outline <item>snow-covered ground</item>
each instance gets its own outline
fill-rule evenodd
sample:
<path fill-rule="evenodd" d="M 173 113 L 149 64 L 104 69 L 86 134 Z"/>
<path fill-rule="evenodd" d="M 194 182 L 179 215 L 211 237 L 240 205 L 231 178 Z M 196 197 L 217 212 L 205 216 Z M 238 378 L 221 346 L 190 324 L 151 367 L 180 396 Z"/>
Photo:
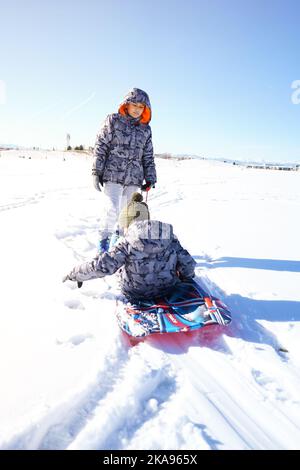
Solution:
<path fill-rule="evenodd" d="M 181 242 L 197 260 L 197 278 L 229 306 L 233 315 L 233 323 L 225 329 L 200 331 L 192 336 L 178 335 L 148 339 L 134 347 L 130 346 L 121 333 L 114 317 L 116 282 L 114 277 L 91 281 L 79 289 L 72 283 L 62 284 L 61 279 L 74 265 L 93 256 L 97 240 L 97 226 L 103 197 L 92 188 L 90 173 L 91 161 L 89 157 L 48 152 L 11 151 L 0 153 L 0 287 L 0 449 L 300 449 L 300 245 L 299 241 L 300 173 L 247 169 L 215 162 L 191 160 L 172 162 L 164 159 L 157 162 L 159 179 L 156 189 L 150 192 L 149 203 L 152 217 L 172 223 Z"/>

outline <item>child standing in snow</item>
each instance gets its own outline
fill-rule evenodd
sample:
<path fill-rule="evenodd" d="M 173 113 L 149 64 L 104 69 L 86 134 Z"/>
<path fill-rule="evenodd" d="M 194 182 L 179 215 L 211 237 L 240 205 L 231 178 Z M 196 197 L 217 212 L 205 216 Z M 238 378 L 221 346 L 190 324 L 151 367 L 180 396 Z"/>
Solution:
<path fill-rule="evenodd" d="M 133 193 L 139 189 L 148 190 L 156 184 L 156 172 L 154 160 L 151 129 L 149 125 L 151 118 L 151 107 L 149 98 L 146 92 L 134 87 L 126 96 L 121 104 L 117 113 L 108 115 L 96 139 L 94 154 L 93 173 L 94 186 L 99 191 L 103 191 L 105 198 L 105 205 L 99 228 L 99 253 L 104 252 L 108 250 L 111 237 L 115 230 L 119 214 L 122 209 L 129 201 Z"/>

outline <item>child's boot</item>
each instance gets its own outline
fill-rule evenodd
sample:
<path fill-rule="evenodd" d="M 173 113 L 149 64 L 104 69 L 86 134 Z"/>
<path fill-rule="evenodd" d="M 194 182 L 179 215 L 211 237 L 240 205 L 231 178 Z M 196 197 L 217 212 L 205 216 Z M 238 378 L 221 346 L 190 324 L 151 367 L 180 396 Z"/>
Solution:
<path fill-rule="evenodd" d="M 107 237 L 99 241 L 98 249 L 98 253 L 101 254 L 102 254 L 108 251 L 109 249 L 109 237 Z"/>

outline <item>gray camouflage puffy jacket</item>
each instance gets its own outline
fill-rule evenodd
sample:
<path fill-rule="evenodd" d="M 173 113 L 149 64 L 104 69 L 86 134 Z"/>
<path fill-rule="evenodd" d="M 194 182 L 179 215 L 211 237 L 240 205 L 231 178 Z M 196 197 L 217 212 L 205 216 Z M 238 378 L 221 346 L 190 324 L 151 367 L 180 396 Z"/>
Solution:
<path fill-rule="evenodd" d="M 194 270 L 196 263 L 187 250 L 183 249 L 177 238 L 173 233 L 173 229 L 171 225 L 157 221 L 140 221 L 131 224 L 125 236 L 121 238 L 115 247 L 109 252 L 103 254 L 91 261 L 74 268 L 69 275 L 69 279 L 76 281 L 84 281 L 113 274 L 120 268 L 119 277 L 122 292 L 130 299 L 149 299 L 169 292 L 180 281 L 178 275 L 183 278 L 190 278 L 194 276 Z"/>
<path fill-rule="evenodd" d="M 156 182 L 156 172 L 153 153 L 152 136 L 151 129 L 149 125 L 151 118 L 151 107 L 149 98 L 146 92 L 137 88 L 133 88 L 126 96 L 119 108 L 118 113 L 108 115 L 97 137 L 95 145 L 94 154 L 93 173 L 96 173 L 104 182 L 108 181 L 121 184 L 125 186 L 134 185 L 141 186 L 144 180 L 154 185 Z M 145 106 L 144 112 L 140 118 L 133 118 L 127 114 L 127 106 L 128 102 L 139 103 L 143 103 Z"/>

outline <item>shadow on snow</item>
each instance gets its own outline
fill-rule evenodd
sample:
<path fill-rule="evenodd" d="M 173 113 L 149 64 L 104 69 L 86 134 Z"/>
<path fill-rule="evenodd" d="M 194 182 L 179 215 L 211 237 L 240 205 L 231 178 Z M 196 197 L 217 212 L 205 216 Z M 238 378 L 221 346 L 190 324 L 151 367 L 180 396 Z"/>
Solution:
<path fill-rule="evenodd" d="M 246 342 L 271 346 L 282 358 L 286 358 L 280 349 L 286 345 L 281 345 L 276 336 L 265 326 L 261 325 L 260 320 L 271 322 L 289 322 L 300 321 L 300 302 L 283 300 L 257 300 L 236 294 L 226 295 L 217 285 L 210 281 L 206 276 L 197 279 L 201 286 L 212 295 L 221 299 L 229 308 L 232 314 L 232 323 L 226 327 L 216 325 L 203 328 L 193 332 L 162 335 L 154 335 L 146 339 L 152 346 L 174 354 L 185 354 L 190 347 L 207 347 L 228 354 L 232 353 L 226 341 L 226 336 L 230 337 L 239 338 Z M 274 260 L 239 258 L 224 257 L 214 261 L 198 256 L 193 256 L 198 262 L 197 266 L 211 269 L 217 267 L 243 267 L 247 268 L 296 272 L 300 272 L 300 261 Z"/>

